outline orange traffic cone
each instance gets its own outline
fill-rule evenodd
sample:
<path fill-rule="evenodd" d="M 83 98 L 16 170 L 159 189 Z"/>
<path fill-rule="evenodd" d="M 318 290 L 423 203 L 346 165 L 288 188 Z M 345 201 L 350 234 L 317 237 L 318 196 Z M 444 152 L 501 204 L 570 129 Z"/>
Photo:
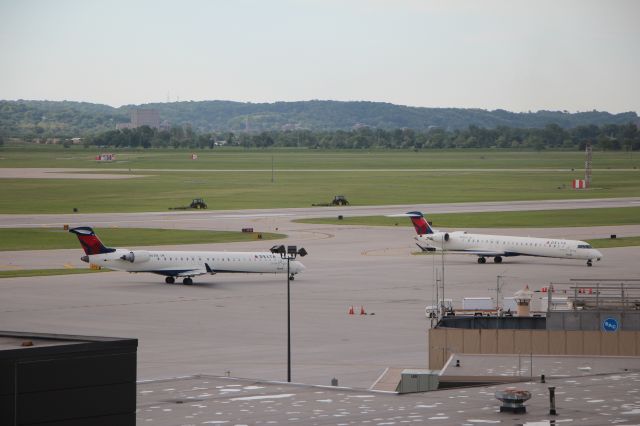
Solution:
<path fill-rule="evenodd" d="M 352 306 L 351 305 L 348 311 L 349 316 L 350 315 L 354 315 L 354 307 Z"/>
<path fill-rule="evenodd" d="M 366 315 L 366 314 L 365 310 L 363 306 L 359 307 L 361 308 L 360 311 L 360 315 Z"/>

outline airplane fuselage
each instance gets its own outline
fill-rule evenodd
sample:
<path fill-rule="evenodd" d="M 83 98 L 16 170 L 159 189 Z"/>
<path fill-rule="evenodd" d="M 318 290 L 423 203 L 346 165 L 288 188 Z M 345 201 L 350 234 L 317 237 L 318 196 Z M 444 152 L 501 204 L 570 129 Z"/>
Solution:
<path fill-rule="evenodd" d="M 554 239 L 467 233 L 463 231 L 443 232 L 421 235 L 415 238 L 419 241 L 437 249 L 442 250 L 472 254 L 489 257 L 506 257 L 523 255 L 530 256 L 592 260 L 600 260 L 603 256 L 598 250 L 594 249 L 586 242 L 576 240 Z"/>
<path fill-rule="evenodd" d="M 268 252 L 223 252 L 183 251 L 156 251 L 117 249 L 112 252 L 85 256 L 90 263 L 110 269 L 119 270 L 135 273 L 142 272 L 147 272 L 176 277 L 188 277 L 208 273 L 212 274 L 219 273 L 287 273 L 287 259 L 282 259 L 279 255 Z M 305 268 L 299 261 L 291 260 L 290 265 L 290 274 L 296 274 Z"/>

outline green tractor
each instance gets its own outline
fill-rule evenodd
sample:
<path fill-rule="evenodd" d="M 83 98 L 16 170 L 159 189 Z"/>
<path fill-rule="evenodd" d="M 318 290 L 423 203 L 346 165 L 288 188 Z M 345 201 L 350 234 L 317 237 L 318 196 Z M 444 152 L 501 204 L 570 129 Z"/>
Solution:
<path fill-rule="evenodd" d="M 203 199 L 201 198 L 196 198 L 195 200 L 194 198 L 189 206 L 189 208 L 194 209 L 207 209 L 207 205 Z"/>
<path fill-rule="evenodd" d="M 331 204 L 335 206 L 344 206 L 349 205 L 349 203 L 345 196 L 343 195 L 336 195 L 332 201 Z"/>

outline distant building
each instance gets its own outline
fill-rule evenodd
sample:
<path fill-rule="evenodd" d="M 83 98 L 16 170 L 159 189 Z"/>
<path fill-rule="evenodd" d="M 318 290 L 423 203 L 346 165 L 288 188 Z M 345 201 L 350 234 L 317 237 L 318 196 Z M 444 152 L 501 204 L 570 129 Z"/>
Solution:
<path fill-rule="evenodd" d="M 159 112 L 154 109 L 136 109 L 131 112 L 131 124 L 133 128 L 141 127 L 146 125 L 152 128 L 156 128 L 160 127 L 160 119 Z"/>
<path fill-rule="evenodd" d="M 129 122 L 127 123 L 117 123 L 116 126 L 116 130 L 128 129 L 132 128 L 132 124 Z"/>
<path fill-rule="evenodd" d="M 166 121 L 161 123 L 160 118 L 159 111 L 155 109 L 135 109 L 131 111 L 129 123 L 118 123 L 115 129 L 136 128 L 143 126 L 148 126 L 152 128 L 167 128 L 168 124 Z"/>

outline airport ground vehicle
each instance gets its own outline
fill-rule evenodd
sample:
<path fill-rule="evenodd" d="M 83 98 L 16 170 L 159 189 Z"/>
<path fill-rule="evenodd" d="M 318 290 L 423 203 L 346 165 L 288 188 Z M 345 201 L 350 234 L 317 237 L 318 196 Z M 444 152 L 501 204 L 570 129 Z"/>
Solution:
<path fill-rule="evenodd" d="M 196 209 L 207 209 L 207 205 L 203 199 L 201 198 L 195 198 L 197 199 L 193 199 L 189 207 L 189 208 Z"/>
<path fill-rule="evenodd" d="M 440 304 L 429 305 L 425 307 L 425 314 L 427 318 L 434 318 L 438 317 L 439 305 Z M 444 309 L 445 313 L 449 312 L 453 312 L 453 299 L 444 299 L 443 304 Z"/>
<path fill-rule="evenodd" d="M 169 208 L 169 210 L 178 210 L 199 209 L 207 209 L 208 207 L 204 199 L 200 198 L 196 198 L 191 201 L 190 205 L 186 206 L 172 207 Z"/>
<path fill-rule="evenodd" d="M 332 201 L 331 204 L 340 206 L 349 205 L 349 202 L 344 195 L 336 195 Z"/>

